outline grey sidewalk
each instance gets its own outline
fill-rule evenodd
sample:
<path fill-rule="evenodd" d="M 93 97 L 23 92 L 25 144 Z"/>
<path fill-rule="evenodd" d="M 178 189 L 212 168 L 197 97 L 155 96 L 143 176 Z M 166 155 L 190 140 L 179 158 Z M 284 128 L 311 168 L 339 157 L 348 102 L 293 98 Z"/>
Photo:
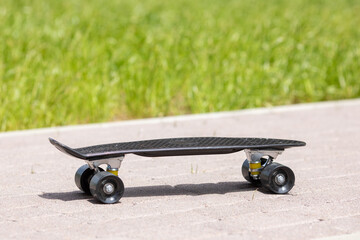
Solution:
<path fill-rule="evenodd" d="M 0 179 L 0 238 L 51 239 L 87 239 L 91 238 L 122 239 L 221 239 L 309 239 L 352 234 L 350 238 L 359 237 L 360 221 L 360 100 L 311 104 L 265 109 L 122 122 L 5 133 L 0 134 L 0 159 L 3 169 Z M 50 136 L 74 147 L 106 143 L 167 137 L 200 136 L 221 136 L 286 138 L 307 141 L 307 147 L 288 149 L 276 160 L 294 170 L 296 177 L 296 185 L 290 193 L 285 195 L 276 195 L 254 188 L 243 179 L 240 169 L 245 156 L 243 152 L 226 155 L 148 158 L 131 155 L 126 157 L 119 174 L 126 186 L 126 192 L 120 203 L 112 205 L 99 204 L 76 189 L 73 179 L 75 171 L 83 162 L 60 153 L 46 140 Z"/>

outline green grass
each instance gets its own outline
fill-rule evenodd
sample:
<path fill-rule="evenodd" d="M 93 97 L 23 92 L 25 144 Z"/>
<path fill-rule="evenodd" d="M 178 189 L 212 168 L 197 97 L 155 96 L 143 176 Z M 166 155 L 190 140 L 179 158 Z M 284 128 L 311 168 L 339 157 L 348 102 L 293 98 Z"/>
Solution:
<path fill-rule="evenodd" d="M 360 1 L 330 0 L 179 0 L 173 1 L 153 0 L 0 0 L 0 131 L 134 118 L 241 109 L 246 108 L 360 97 Z"/>

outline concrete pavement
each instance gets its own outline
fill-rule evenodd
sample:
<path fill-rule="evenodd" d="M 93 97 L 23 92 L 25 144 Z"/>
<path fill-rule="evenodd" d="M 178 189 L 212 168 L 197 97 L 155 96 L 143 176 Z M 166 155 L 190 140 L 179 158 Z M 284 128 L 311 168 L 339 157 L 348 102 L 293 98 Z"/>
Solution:
<path fill-rule="evenodd" d="M 354 238 L 360 234 L 360 99 L 337 102 L 331 102 L 229 112 L 96 124 L 4 133 L 0 134 L 0 159 L 3 169 L 0 179 L 0 239 L 91 239 L 95 238 L 118 239 L 285 239 L 312 239 L 332 237 Z M 100 204 L 80 192 L 74 184 L 74 173 L 84 162 L 59 152 L 46 139 L 52 137 L 73 147 L 116 142 L 168 137 L 184 137 L 188 136 L 269 137 L 302 140 L 308 143 L 306 147 L 288 149 L 276 161 L 290 167 L 296 174 L 296 185 L 290 193 L 285 195 L 276 195 L 254 187 L 244 180 L 240 171 L 245 156 L 244 152 L 225 155 L 148 158 L 132 155 L 126 157 L 119 173 L 126 187 L 125 194 L 120 203 L 112 205 Z"/>

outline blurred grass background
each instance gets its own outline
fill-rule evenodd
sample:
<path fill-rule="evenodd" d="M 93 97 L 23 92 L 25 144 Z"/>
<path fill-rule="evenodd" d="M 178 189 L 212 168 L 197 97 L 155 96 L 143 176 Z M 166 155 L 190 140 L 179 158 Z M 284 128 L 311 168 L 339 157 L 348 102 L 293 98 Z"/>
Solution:
<path fill-rule="evenodd" d="M 0 131 L 82 123 L 109 121 L 134 118 L 242 109 L 246 108 L 360 97 L 360 1 L 354 0 L 187 0 L 168 1 L 160 0 L 51 0 L 0 0 Z"/>

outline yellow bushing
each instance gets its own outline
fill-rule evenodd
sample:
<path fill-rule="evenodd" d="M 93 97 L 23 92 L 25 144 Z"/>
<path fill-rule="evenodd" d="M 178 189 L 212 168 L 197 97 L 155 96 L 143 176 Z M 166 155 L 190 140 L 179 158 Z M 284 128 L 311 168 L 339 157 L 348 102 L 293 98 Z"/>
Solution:
<path fill-rule="evenodd" d="M 107 169 L 107 172 L 114 174 L 116 176 L 118 176 L 118 170 Z"/>
<path fill-rule="evenodd" d="M 259 169 L 261 168 L 261 161 L 257 162 L 250 162 L 249 165 L 250 170 Z M 255 171 L 256 172 L 251 171 L 250 174 L 253 175 L 259 175 L 260 173 L 261 172 Z"/>

